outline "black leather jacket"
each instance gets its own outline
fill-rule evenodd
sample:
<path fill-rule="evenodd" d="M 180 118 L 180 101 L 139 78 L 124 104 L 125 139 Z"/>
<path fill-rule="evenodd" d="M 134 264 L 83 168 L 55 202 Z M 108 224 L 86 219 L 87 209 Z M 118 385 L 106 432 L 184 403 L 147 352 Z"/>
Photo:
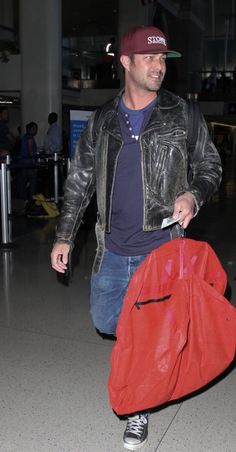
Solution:
<path fill-rule="evenodd" d="M 196 211 L 218 188 L 221 178 L 221 163 L 219 155 L 210 138 L 204 118 L 199 111 L 193 122 L 195 139 L 195 146 L 188 147 L 188 131 L 189 127 L 188 108 L 185 100 L 161 88 L 158 94 L 158 103 L 154 108 L 149 122 L 139 138 L 141 153 L 143 188 L 143 230 L 148 231 L 159 229 L 163 218 L 171 215 L 176 198 L 183 192 L 189 191 L 194 195 L 196 204 Z M 118 105 L 121 92 L 114 100 L 110 101 L 91 115 L 86 128 L 82 133 L 78 142 L 67 180 L 65 190 L 64 202 L 56 233 L 56 241 L 72 244 L 86 208 L 95 190 L 97 195 L 98 217 L 96 228 L 98 247 L 94 270 L 98 269 L 104 246 L 104 231 L 109 233 L 112 207 L 112 199 L 117 163 L 122 144 L 122 138 L 118 118 Z M 192 180 L 188 183 L 188 173 L 190 165 L 192 173 Z"/>

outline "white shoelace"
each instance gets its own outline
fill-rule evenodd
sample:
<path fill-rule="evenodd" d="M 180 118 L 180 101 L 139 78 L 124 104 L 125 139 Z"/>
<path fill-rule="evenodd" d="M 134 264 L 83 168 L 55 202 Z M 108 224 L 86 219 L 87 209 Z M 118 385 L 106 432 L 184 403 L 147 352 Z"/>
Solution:
<path fill-rule="evenodd" d="M 128 418 L 126 430 L 126 433 L 132 433 L 130 434 L 141 435 L 142 433 L 143 427 L 146 423 L 147 425 L 148 420 L 146 416 L 140 415 L 142 416 L 136 416 L 129 418 Z"/>

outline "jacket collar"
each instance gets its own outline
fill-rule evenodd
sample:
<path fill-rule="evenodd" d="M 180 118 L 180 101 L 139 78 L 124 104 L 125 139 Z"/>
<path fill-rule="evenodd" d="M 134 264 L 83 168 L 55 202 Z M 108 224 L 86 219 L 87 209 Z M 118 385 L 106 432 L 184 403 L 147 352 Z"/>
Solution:
<path fill-rule="evenodd" d="M 161 88 L 158 92 L 158 101 L 157 106 L 164 109 L 177 107 L 176 106 L 180 103 L 180 97 L 169 91 L 163 88 Z M 114 100 L 114 101 L 113 105 L 116 110 L 118 109 L 119 102 L 124 92 L 123 88 L 117 95 Z"/>
<path fill-rule="evenodd" d="M 104 126 L 111 131 L 121 139 L 121 133 L 118 118 L 118 108 L 120 99 L 123 94 L 124 90 L 123 88 L 112 101 L 108 101 L 105 107 L 105 112 L 103 108 L 106 118 Z M 155 110 L 156 111 L 171 109 L 177 106 L 180 102 L 180 97 L 167 90 L 161 88 L 158 93 L 158 101 L 154 109 L 153 114 Z M 149 127 L 153 120 L 157 121 L 157 116 L 152 114 L 149 124 Z M 161 115 L 158 121 L 162 121 Z"/>
<path fill-rule="evenodd" d="M 158 93 L 158 104 L 159 108 L 164 109 L 173 108 L 177 106 L 179 104 L 180 100 L 179 96 L 176 95 L 169 91 L 164 89 L 160 89 Z"/>

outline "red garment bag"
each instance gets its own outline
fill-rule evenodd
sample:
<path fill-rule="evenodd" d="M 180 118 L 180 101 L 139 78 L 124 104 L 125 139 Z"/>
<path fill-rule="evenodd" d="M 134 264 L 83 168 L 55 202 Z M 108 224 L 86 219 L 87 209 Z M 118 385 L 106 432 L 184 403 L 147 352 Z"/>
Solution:
<path fill-rule="evenodd" d="M 227 282 L 225 273 L 215 253 L 207 243 L 188 239 L 175 239 L 155 250 L 149 255 L 132 276 L 125 298 L 117 329 L 117 340 L 111 354 L 111 366 L 108 387 L 111 406 L 117 414 L 127 414 L 158 406 L 166 402 L 180 398 L 204 386 L 227 368 L 234 358 L 236 347 L 236 309 L 223 296 Z"/>

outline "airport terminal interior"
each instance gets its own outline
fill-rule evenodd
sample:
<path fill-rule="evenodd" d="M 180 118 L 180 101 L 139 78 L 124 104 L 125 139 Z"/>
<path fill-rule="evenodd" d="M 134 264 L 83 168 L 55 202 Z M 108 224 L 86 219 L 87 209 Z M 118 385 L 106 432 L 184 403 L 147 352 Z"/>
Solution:
<path fill-rule="evenodd" d="M 217 255 L 227 275 L 228 284 L 225 295 L 229 303 L 236 307 L 236 242 L 235 238 L 236 204 L 236 151 L 235 18 L 235 1 L 166 1 L 131 0 L 75 2 L 68 0 L 62 4 L 63 34 L 62 85 L 55 79 L 61 105 L 60 121 L 65 130 L 65 151 L 59 160 L 59 170 L 53 159 L 42 159 L 42 148 L 39 154 L 40 191 L 54 205 L 54 212 L 43 209 L 43 204 L 30 213 L 25 210 L 25 203 L 18 197 L 16 166 L 8 161 L 11 200 L 6 200 L 9 187 L 1 185 L 0 310 L 0 452 L 119 452 L 123 450 L 122 437 L 126 422 L 114 413 L 110 405 L 107 386 L 110 369 L 110 357 L 114 342 L 111 338 L 101 337 L 94 328 L 89 313 L 90 274 L 96 250 L 94 227 L 96 219 L 96 199 L 90 204 L 77 235 L 72 257 L 72 273 L 70 279 L 56 273 L 50 266 L 50 254 L 54 239 L 57 220 L 63 200 L 63 189 L 72 151 L 70 137 L 70 110 L 95 108 L 121 87 L 114 56 L 107 56 L 106 44 L 112 45 L 125 26 L 133 25 L 134 18 L 129 8 L 137 3 L 137 14 L 147 22 L 169 29 L 172 42 L 179 26 L 190 36 L 196 58 L 194 62 L 185 38 L 178 36 L 177 49 L 189 54 L 183 60 L 178 76 L 167 79 L 167 87 L 187 98 L 197 99 L 209 126 L 209 130 L 222 158 L 223 176 L 219 191 L 204 205 L 187 230 L 187 237 L 209 243 Z M 151 415 L 148 441 L 141 450 L 145 452 L 236 452 L 236 376 L 235 361 L 211 383 L 192 395 L 156 408 Z M 38 108 L 38 116 L 29 117 L 29 113 L 37 114 L 35 106 L 29 106 L 29 95 L 26 85 L 32 74 L 22 72 L 17 79 L 5 76 L 12 63 L 17 70 L 21 51 L 17 39 L 19 17 L 25 22 L 28 10 L 34 3 L 36 12 L 41 18 L 37 3 L 49 13 L 51 1 L 54 5 L 62 3 L 53 0 L 0 1 L 0 10 L 5 12 L 3 24 L 0 14 L 0 101 L 9 111 L 9 127 L 16 136 L 17 126 L 23 123 L 22 118 L 39 122 L 38 143 L 43 135 L 50 102 L 43 99 Z M 45 71 L 41 74 L 47 85 L 47 93 L 59 108 Z M 76 18 L 81 27 L 81 43 L 92 46 L 87 54 L 80 46 L 80 29 L 75 27 Z M 200 54 L 196 51 L 197 37 L 201 38 L 202 63 L 200 68 Z M 207 4 L 206 21 L 210 25 L 203 27 L 202 15 Z M 194 26 L 195 34 L 182 26 L 187 23 Z M 121 12 L 125 23 L 121 25 Z M 45 56 L 40 55 L 40 65 Z M 129 16 L 124 15 L 127 6 Z M 8 207 L 6 218 L 4 207 Z M 215 84 L 208 83 L 214 79 Z M 94 50 L 95 41 L 98 47 Z"/>
<path fill-rule="evenodd" d="M 54 237 L 55 219 L 44 219 L 26 218 L 22 215 L 14 215 L 12 221 L 14 249 L 0 252 L 1 263 L 0 290 L 1 422 L 1 452 L 118 452 L 123 450 L 122 439 L 125 422 L 118 419 L 109 405 L 107 383 L 110 367 L 110 354 L 114 344 L 112 340 L 103 339 L 94 331 L 89 312 L 89 279 L 96 246 L 94 232 L 91 226 L 80 228 L 73 254 L 73 275 L 69 285 L 50 268 L 50 253 Z M 148 442 L 142 450 L 152 452 L 236 452 L 236 446 L 236 372 L 233 366 L 211 385 L 197 395 L 155 411 L 151 416 Z M 223 183 L 220 190 L 208 205 L 204 206 L 189 228 L 188 237 L 208 242 L 216 252 L 228 276 L 227 298 L 236 306 L 236 277 L 235 260 L 236 252 L 235 229 L 236 175 L 232 160 L 228 155 Z"/>

